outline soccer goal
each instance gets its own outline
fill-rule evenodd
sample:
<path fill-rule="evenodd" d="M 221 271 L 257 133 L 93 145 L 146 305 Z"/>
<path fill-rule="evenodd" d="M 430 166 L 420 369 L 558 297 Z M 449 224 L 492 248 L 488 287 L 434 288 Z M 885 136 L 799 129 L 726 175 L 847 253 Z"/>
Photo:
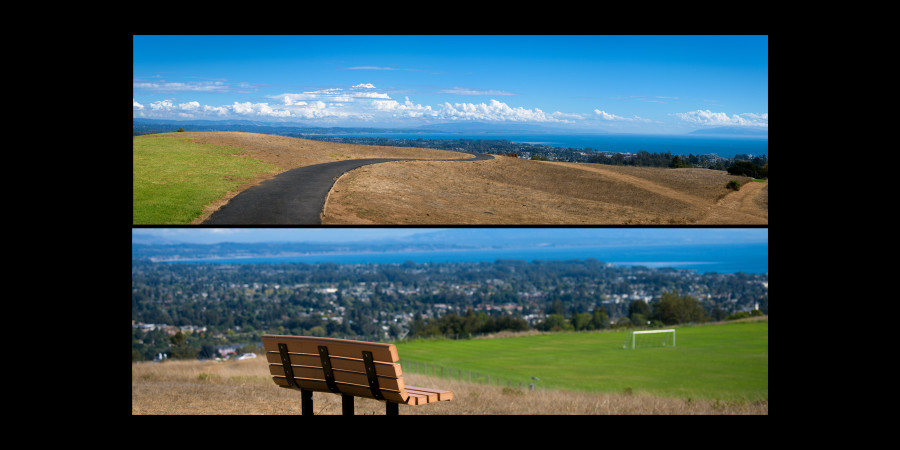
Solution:
<path fill-rule="evenodd" d="M 662 330 L 654 330 L 634 331 L 629 333 L 623 347 L 633 349 L 639 348 L 662 347 L 675 347 L 675 329 L 666 329 Z"/>

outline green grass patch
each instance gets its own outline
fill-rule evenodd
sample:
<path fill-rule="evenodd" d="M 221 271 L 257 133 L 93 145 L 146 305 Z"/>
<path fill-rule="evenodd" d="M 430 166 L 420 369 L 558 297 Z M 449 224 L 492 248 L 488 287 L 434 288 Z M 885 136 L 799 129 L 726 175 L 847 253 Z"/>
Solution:
<path fill-rule="evenodd" d="M 133 224 L 187 224 L 201 215 L 205 206 L 219 199 L 245 182 L 262 173 L 272 173 L 278 170 L 276 166 L 247 157 L 243 149 L 226 146 L 203 145 L 194 143 L 189 139 L 173 137 L 173 132 L 133 139 Z"/>
<path fill-rule="evenodd" d="M 467 379 L 469 374 L 478 374 L 481 381 L 490 373 L 494 385 L 499 377 L 501 385 L 526 386 L 533 383 L 538 387 L 576 391 L 646 394 L 669 397 L 749 402 L 768 399 L 768 321 L 759 321 L 676 328 L 676 347 L 635 349 L 622 349 L 628 332 L 594 332 L 560 333 L 503 338 L 456 341 L 450 340 L 420 340 L 396 344 L 401 358 L 445 367 L 445 377 L 453 367 L 453 378 Z M 411 364 L 403 369 L 414 372 L 415 368 Z"/>

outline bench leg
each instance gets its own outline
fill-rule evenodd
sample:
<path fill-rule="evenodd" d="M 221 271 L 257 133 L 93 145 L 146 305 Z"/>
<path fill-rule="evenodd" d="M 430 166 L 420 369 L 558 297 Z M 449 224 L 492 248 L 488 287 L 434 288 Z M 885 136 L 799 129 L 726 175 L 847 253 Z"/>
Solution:
<path fill-rule="evenodd" d="M 301 415 L 313 415 L 313 402 L 312 397 L 313 391 L 309 390 L 301 389 Z"/>
<path fill-rule="evenodd" d="M 386 401 L 386 415 L 399 415 L 399 404 L 394 402 Z"/>
<path fill-rule="evenodd" d="M 354 395 L 341 394 L 342 400 L 342 415 L 354 415 Z"/>

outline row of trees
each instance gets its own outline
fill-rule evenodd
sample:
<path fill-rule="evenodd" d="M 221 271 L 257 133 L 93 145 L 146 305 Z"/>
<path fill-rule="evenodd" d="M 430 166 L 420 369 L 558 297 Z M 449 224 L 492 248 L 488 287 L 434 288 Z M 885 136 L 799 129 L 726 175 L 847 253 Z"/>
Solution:
<path fill-rule="evenodd" d="M 474 335 L 495 333 L 502 331 L 525 331 L 529 329 L 528 323 L 521 317 L 508 315 L 498 316 L 491 316 L 483 312 L 475 313 L 470 307 L 465 314 L 461 316 L 454 313 L 450 313 L 443 316 L 426 321 L 420 315 L 412 321 L 408 337 L 412 338 L 441 336 L 446 337 L 469 338 Z"/>
<path fill-rule="evenodd" d="M 567 317 L 559 306 L 554 305 L 546 319 L 534 328 L 544 331 L 569 331 L 598 330 L 602 329 L 653 326 L 665 326 L 678 324 L 707 322 L 717 317 L 721 320 L 723 313 L 709 314 L 700 301 L 688 295 L 680 295 L 676 292 L 664 292 L 658 300 L 649 303 L 642 300 L 631 301 L 628 305 L 628 315 L 611 324 L 605 308 L 599 308 L 589 313 L 581 313 L 575 312 Z"/>
<path fill-rule="evenodd" d="M 726 315 L 722 310 L 708 312 L 700 301 L 689 295 L 680 295 L 676 292 L 664 292 L 658 300 L 650 302 L 635 300 L 628 304 L 628 315 L 615 322 L 610 321 L 606 308 L 599 307 L 590 312 L 574 312 L 568 314 L 558 299 L 548 308 L 546 318 L 535 325 L 534 329 L 542 331 L 584 331 L 617 328 L 670 326 L 691 323 L 701 323 L 717 320 L 741 318 L 763 314 L 757 310 L 752 313 L 742 312 Z M 482 312 L 476 313 L 470 308 L 463 317 L 452 313 L 426 321 L 419 317 L 412 324 L 409 337 L 431 337 L 438 336 L 460 338 L 467 338 L 477 334 L 485 334 L 503 331 L 524 331 L 529 329 L 528 323 L 519 317 L 509 316 L 492 317 Z"/>

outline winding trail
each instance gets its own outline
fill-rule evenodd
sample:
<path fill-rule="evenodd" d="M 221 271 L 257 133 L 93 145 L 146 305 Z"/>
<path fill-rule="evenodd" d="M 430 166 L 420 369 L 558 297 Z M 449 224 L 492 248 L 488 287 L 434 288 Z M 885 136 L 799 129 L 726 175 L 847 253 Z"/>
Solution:
<path fill-rule="evenodd" d="M 203 224 L 216 225 L 270 225 L 279 224 L 302 225 L 320 225 L 322 211 L 329 192 L 338 177 L 349 171 L 365 165 L 397 161 L 452 161 L 469 162 L 493 159 L 493 156 L 486 154 L 473 154 L 475 158 L 463 159 L 436 159 L 380 158 L 355 159 L 311 165 L 289 170 L 242 192 L 211 215 Z"/>

